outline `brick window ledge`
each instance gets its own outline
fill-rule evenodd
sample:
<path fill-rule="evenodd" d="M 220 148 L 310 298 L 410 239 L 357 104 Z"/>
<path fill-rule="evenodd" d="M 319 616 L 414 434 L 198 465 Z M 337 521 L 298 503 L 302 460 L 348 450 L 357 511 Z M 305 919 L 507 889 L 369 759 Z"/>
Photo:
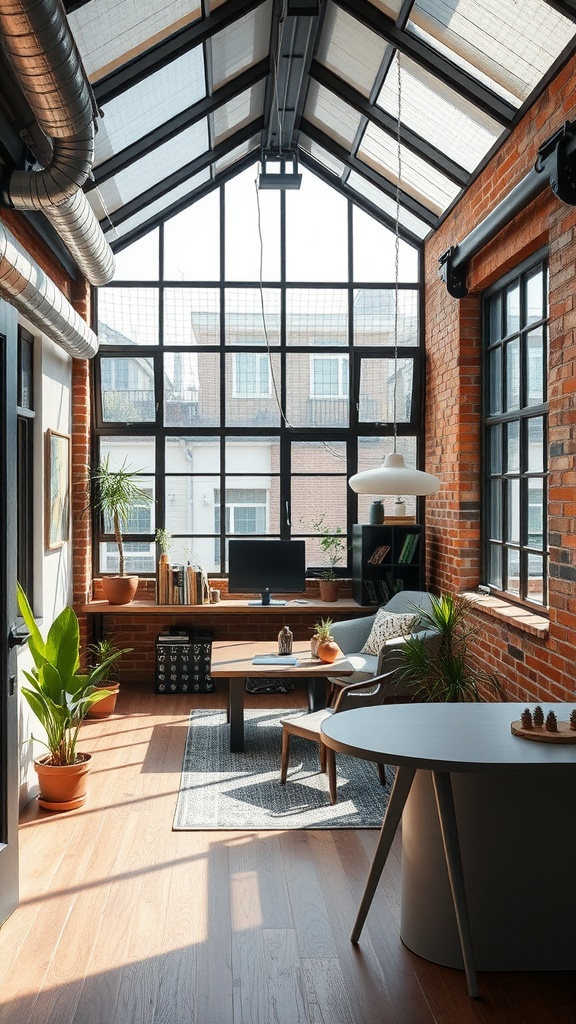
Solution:
<path fill-rule="evenodd" d="M 476 592 L 468 592 L 462 595 L 474 603 L 477 608 L 489 616 L 541 639 L 546 639 L 549 633 L 549 622 L 547 618 L 528 609 L 522 608 L 503 599 L 482 593 Z"/>

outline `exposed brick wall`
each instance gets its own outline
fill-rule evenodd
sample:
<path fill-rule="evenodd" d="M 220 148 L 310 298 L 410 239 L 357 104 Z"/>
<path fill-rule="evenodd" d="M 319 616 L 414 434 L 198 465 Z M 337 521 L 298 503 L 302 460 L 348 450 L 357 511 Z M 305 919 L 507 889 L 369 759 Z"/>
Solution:
<path fill-rule="evenodd" d="M 534 166 L 538 146 L 566 121 L 576 119 L 576 60 L 572 60 L 535 104 L 426 247 L 427 438 L 426 443 L 427 469 L 443 477 L 442 489 L 426 501 L 428 550 L 427 577 L 431 589 L 456 593 L 475 588 L 480 580 L 481 384 L 480 297 L 483 290 L 546 243 L 549 247 L 550 279 L 549 430 L 550 636 L 540 639 L 477 611 L 481 632 L 477 655 L 503 682 L 511 699 L 574 699 L 576 648 L 576 377 L 575 372 L 576 210 L 558 201 L 548 187 L 469 263 L 467 284 L 470 294 L 463 300 L 452 299 L 438 276 L 438 258 L 448 247 L 461 241 Z"/>

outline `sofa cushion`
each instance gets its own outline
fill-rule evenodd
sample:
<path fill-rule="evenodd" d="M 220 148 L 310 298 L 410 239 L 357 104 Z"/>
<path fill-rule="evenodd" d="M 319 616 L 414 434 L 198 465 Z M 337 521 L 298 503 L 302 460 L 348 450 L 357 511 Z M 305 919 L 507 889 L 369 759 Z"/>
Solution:
<path fill-rule="evenodd" d="M 380 609 L 376 615 L 369 635 L 360 653 L 377 655 L 388 639 L 404 636 L 409 633 L 418 620 L 418 615 L 413 613 L 396 613 Z"/>

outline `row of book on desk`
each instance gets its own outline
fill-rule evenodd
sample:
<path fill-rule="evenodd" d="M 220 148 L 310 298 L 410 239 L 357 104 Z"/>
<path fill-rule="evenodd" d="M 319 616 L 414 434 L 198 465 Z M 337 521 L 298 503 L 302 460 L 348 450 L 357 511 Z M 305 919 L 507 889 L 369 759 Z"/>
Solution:
<path fill-rule="evenodd" d="M 158 561 L 156 587 L 156 597 L 158 605 L 189 605 L 208 604 L 210 600 L 208 578 L 204 570 L 199 565 L 183 564 L 170 564 L 169 560 L 167 555 L 161 555 Z"/>

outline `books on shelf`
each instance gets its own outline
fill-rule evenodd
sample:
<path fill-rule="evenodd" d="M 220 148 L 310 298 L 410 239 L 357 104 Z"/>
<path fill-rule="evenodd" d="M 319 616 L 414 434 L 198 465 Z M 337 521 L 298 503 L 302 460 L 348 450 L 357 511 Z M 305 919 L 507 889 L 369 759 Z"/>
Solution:
<path fill-rule="evenodd" d="M 390 550 L 390 546 L 384 544 L 377 547 L 371 555 L 368 560 L 368 564 L 377 565 L 382 563 Z"/>
<path fill-rule="evenodd" d="M 406 535 L 398 556 L 398 563 L 406 564 L 412 562 L 419 542 L 419 534 L 415 533 L 407 533 Z"/>
<path fill-rule="evenodd" d="M 157 572 L 157 603 L 161 605 L 196 605 L 209 603 L 209 587 L 206 573 L 198 566 L 178 564 L 174 565 L 170 564 L 167 555 L 161 555 L 158 561 Z"/>

